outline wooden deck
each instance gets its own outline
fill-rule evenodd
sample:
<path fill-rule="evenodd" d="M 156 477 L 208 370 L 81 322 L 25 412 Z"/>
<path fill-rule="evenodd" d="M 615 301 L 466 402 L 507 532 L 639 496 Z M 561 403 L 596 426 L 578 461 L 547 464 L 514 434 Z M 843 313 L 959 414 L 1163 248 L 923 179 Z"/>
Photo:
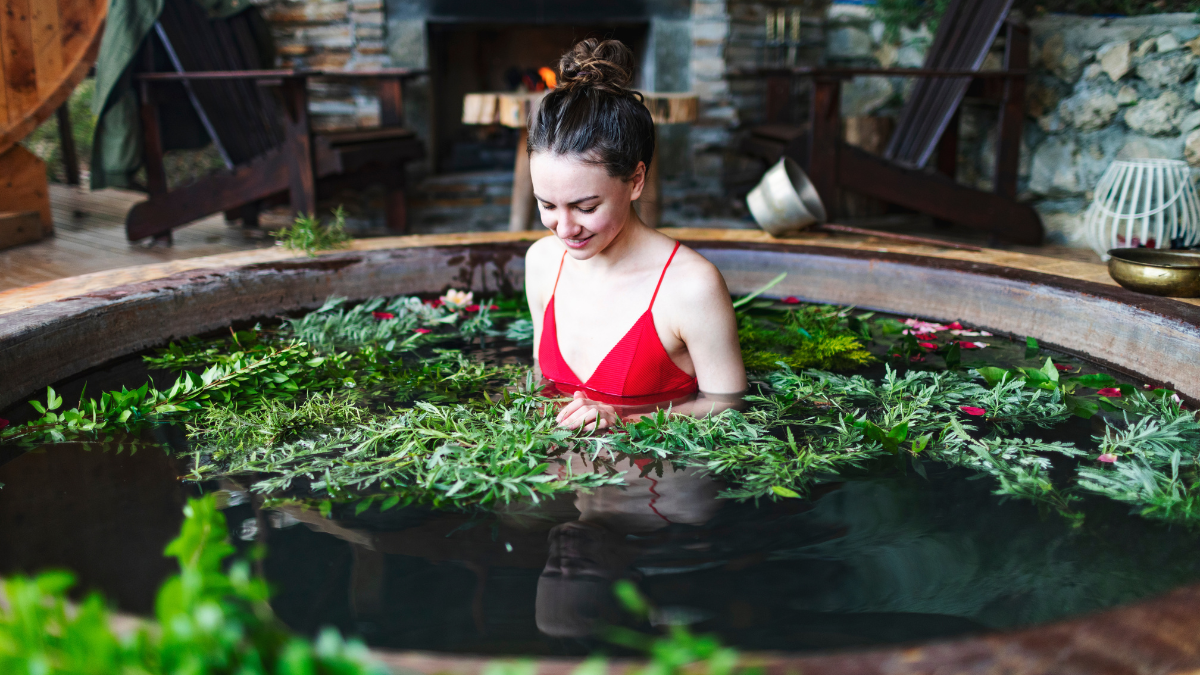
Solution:
<path fill-rule="evenodd" d="M 37 242 L 0 251 L 0 290 L 12 289 L 71 276 L 120 268 L 273 246 L 274 240 L 261 231 L 248 234 L 238 227 L 228 226 L 221 215 L 212 216 L 176 231 L 173 246 L 144 246 L 127 242 L 124 229 L 125 215 L 135 203 L 146 198 L 143 193 L 114 189 L 92 192 L 64 185 L 50 184 L 50 193 L 55 235 Z"/>
<path fill-rule="evenodd" d="M 144 279 L 145 275 L 170 274 L 208 264 L 190 259 L 274 247 L 274 241 L 265 230 L 247 230 L 227 224 L 221 215 L 211 216 L 175 231 L 172 246 L 150 246 L 129 243 L 125 238 L 124 219 L 132 205 L 145 198 L 142 193 L 111 188 L 95 192 L 51 183 L 51 202 L 56 235 L 38 242 L 0 251 L 0 292 L 26 289 L 15 294 L 4 294 L 10 303 L 18 296 L 36 298 L 46 291 L 41 285 L 62 279 L 54 288 L 67 289 L 93 288 L 98 284 Z M 1099 259 L 1091 250 L 1054 246 L 1033 247 L 1011 246 L 1004 250 L 991 249 L 984 257 L 1006 259 L 1006 254 L 1030 254 L 1043 260 L 1034 267 L 1054 266 L 1066 261 L 1098 263 Z M 863 224 L 873 228 L 979 244 L 986 242 L 965 232 L 940 230 L 923 221 L 892 224 L 886 220 Z M 901 250 L 909 248 L 879 239 L 818 234 L 797 234 L 794 239 L 819 241 L 836 245 Z M 479 223 L 463 215 L 461 208 L 439 226 L 414 228 L 420 233 L 458 234 L 470 240 L 473 234 L 461 231 L 478 229 Z M 771 238 L 757 229 L 718 231 L 694 230 L 698 239 L 717 238 L 770 242 Z M 123 269 L 103 282 L 94 278 L 68 280 L 64 278 Z M 358 240 L 356 247 L 386 246 L 393 238 Z M 267 257 L 294 257 L 279 248 Z M 517 238 L 541 236 L 544 229 Z M 945 255 L 948 250 L 931 249 Z M 1028 259 L 1018 266 L 1030 265 Z M 412 238 L 413 245 L 422 238 Z"/>

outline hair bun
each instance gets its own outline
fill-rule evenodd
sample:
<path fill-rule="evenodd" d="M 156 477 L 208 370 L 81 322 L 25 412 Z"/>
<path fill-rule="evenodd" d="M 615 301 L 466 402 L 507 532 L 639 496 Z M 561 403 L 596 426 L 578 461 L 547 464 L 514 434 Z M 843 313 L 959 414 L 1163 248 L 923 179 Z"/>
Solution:
<path fill-rule="evenodd" d="M 618 94 L 626 93 L 628 86 L 632 83 L 634 64 L 633 54 L 628 47 L 618 40 L 600 40 L 589 38 L 578 43 L 560 59 L 559 66 L 560 70 L 559 87 L 567 89 L 585 86 Z"/>

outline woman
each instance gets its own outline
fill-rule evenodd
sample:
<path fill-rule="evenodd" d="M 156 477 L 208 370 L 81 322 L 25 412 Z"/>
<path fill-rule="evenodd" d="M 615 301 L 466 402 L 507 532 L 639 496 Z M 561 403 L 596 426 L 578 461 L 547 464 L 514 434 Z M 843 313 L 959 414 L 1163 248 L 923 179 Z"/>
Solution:
<path fill-rule="evenodd" d="M 626 88 L 632 80 L 633 57 L 620 41 L 588 39 L 578 44 L 560 61 L 559 87 L 545 97 L 530 124 L 528 145 L 533 186 L 543 224 L 556 235 L 536 242 L 526 255 L 526 289 L 535 329 L 535 356 L 543 376 L 575 399 L 560 411 L 558 422 L 569 428 L 604 428 L 618 422 L 618 406 L 689 398 L 698 391 L 719 398 L 735 397 L 747 388 L 734 313 L 726 285 L 718 270 L 702 256 L 642 223 L 631 204 L 641 196 L 654 148 L 654 124 L 639 95 Z M 700 415 L 713 409 L 714 401 L 701 399 L 672 404 L 674 411 Z"/>

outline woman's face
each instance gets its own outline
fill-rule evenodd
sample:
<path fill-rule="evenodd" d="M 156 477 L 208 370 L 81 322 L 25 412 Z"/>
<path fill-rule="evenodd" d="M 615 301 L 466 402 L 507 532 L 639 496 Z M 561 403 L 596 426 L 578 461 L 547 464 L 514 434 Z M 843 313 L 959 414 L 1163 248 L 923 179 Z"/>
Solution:
<path fill-rule="evenodd" d="M 581 260 L 588 259 L 606 248 L 624 228 L 631 217 L 631 202 L 640 197 L 644 183 L 644 166 L 640 164 L 633 178 L 629 182 L 608 175 L 604 167 L 582 161 L 579 157 L 539 152 L 531 156 L 530 165 L 533 187 L 543 225 L 552 230 L 567 247 L 572 257 Z"/>

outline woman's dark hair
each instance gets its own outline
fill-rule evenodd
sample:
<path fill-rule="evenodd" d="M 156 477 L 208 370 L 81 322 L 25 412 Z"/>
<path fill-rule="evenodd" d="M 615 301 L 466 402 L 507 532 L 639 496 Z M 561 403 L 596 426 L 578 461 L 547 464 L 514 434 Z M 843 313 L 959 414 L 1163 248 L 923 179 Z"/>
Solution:
<path fill-rule="evenodd" d="M 583 161 L 603 166 L 609 175 L 626 180 L 632 178 L 640 161 L 648 168 L 654 153 L 655 137 L 653 120 L 640 94 L 627 88 L 633 77 L 633 55 L 630 49 L 618 40 L 598 40 L 589 38 L 578 43 L 560 59 L 558 86 L 543 98 L 536 115 L 529 122 L 528 151 L 580 156 Z"/>

